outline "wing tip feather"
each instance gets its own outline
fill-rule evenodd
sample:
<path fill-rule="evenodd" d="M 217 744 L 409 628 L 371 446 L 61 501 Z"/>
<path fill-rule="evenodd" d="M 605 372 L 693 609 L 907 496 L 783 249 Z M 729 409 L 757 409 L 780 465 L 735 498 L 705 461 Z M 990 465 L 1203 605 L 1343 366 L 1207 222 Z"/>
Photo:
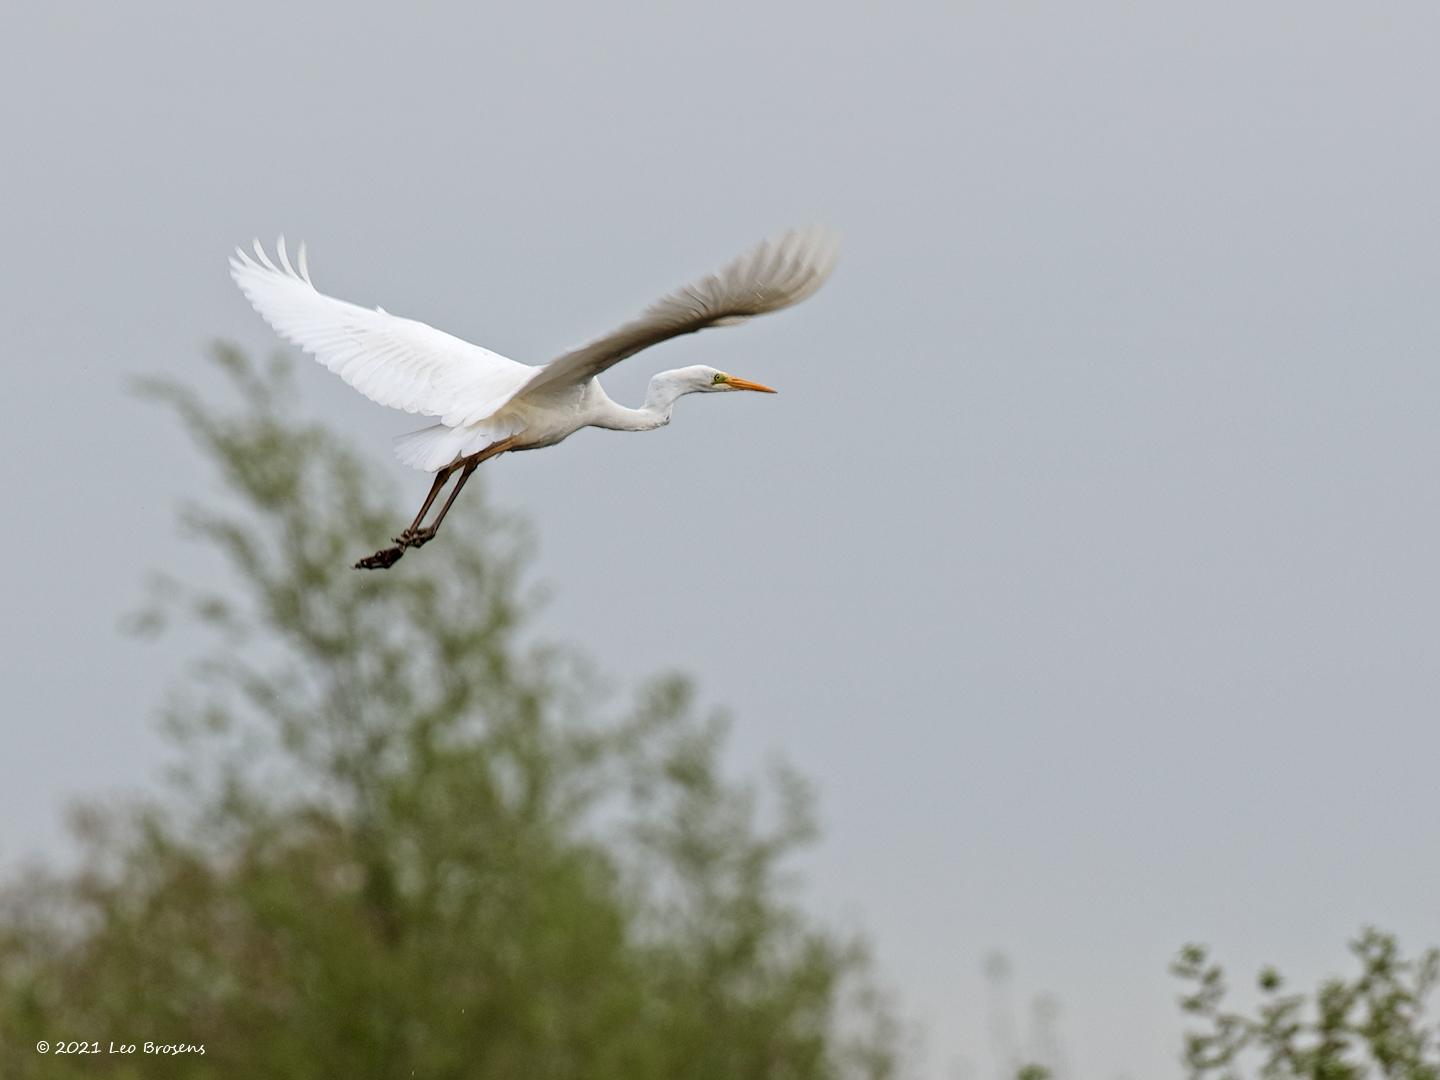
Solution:
<path fill-rule="evenodd" d="M 307 247 L 303 241 L 298 245 L 296 261 L 291 260 L 283 232 L 277 239 L 276 250 L 278 262 L 272 258 L 258 237 L 252 240 L 252 253 L 239 246 L 234 249 L 234 253 L 229 259 L 232 277 L 245 288 L 242 278 L 256 275 L 280 277 L 303 284 L 313 290 L 314 286 L 310 276 Z"/>

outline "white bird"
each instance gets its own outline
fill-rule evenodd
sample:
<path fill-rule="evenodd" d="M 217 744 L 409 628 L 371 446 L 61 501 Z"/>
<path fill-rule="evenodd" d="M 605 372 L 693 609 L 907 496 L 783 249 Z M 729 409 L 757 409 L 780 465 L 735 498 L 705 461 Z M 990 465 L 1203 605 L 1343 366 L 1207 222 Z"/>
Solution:
<path fill-rule="evenodd" d="M 675 401 L 684 394 L 745 390 L 775 393 L 771 388 L 701 365 L 664 371 L 651 378 L 643 405 L 636 410 L 616 404 L 604 391 L 596 376 L 622 360 L 670 338 L 785 308 L 815 293 L 836 265 L 837 245 L 827 232 L 792 231 L 761 243 L 719 271 L 663 297 L 627 324 L 540 367 L 522 364 L 422 323 L 321 294 L 312 284 L 303 243 L 292 267 L 282 235 L 277 246 L 278 266 L 256 239 L 253 257 L 239 248 L 230 261 L 232 277 L 257 311 L 281 337 L 301 347 L 375 403 L 439 418 L 438 424 L 398 437 L 395 451 L 405 465 L 438 473 L 418 515 L 392 546 L 358 561 L 356 568 L 382 569 L 432 539 L 463 485 L 480 463 L 501 453 L 553 446 L 584 426 L 624 431 L 649 431 L 669 424 Z M 431 525 L 421 524 L 448 479 L 458 472 L 459 479 Z"/>

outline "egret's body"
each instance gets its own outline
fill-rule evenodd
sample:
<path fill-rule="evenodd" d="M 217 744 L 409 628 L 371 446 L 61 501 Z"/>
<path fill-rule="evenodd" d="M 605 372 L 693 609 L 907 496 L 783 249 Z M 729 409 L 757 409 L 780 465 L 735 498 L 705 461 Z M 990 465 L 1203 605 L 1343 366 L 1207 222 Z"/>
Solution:
<path fill-rule="evenodd" d="M 553 446 L 584 426 L 623 431 L 649 431 L 668 424 L 676 401 L 685 394 L 739 390 L 773 392 L 770 388 L 700 365 L 660 372 L 651 380 L 642 406 L 630 409 L 613 401 L 599 384 L 598 375 L 621 360 L 669 338 L 779 310 L 811 295 L 827 278 L 834 264 L 834 243 L 822 233 L 793 233 L 761 244 L 720 271 L 660 299 L 632 322 L 541 367 L 522 364 L 416 321 L 365 308 L 317 292 L 310 280 L 303 244 L 293 267 L 281 238 L 276 265 L 256 241 L 254 258 L 240 249 L 231 261 L 232 276 L 256 309 L 280 335 L 300 346 L 373 401 L 406 411 L 438 417 L 439 423 L 396 439 L 397 456 L 409 466 L 438 474 L 419 514 L 394 545 L 356 564 L 363 568 L 383 568 L 432 538 L 461 487 L 479 463 L 502 453 Z M 460 477 L 433 523 L 422 528 L 423 519 L 446 482 L 457 471 Z"/>

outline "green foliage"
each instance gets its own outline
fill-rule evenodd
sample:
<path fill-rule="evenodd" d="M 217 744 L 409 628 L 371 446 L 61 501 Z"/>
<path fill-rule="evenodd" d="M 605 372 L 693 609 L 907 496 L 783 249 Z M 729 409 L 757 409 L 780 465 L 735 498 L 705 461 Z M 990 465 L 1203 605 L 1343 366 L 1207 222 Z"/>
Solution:
<path fill-rule="evenodd" d="M 1205 948 L 1193 945 L 1183 949 L 1171 970 L 1193 987 L 1181 1000 L 1183 1011 L 1204 1022 L 1204 1029 L 1187 1035 L 1184 1060 L 1193 1079 L 1239 1080 L 1244 1065 L 1258 1060 L 1259 1076 L 1267 1080 L 1358 1080 L 1374 1076 L 1398 1080 L 1440 1080 L 1440 1052 L 1436 1028 L 1426 1022 L 1426 1001 L 1440 976 L 1440 951 L 1431 949 L 1415 961 L 1404 960 L 1394 936 L 1368 928 L 1351 946 L 1362 970 L 1352 981 L 1334 977 L 1322 983 L 1313 996 L 1283 993 L 1284 979 L 1272 968 L 1263 969 L 1256 980 L 1261 1000 L 1253 1016 L 1224 1009 L 1227 989 L 1222 968 L 1211 962 Z"/>
<path fill-rule="evenodd" d="M 146 389 L 173 409 L 225 483 L 224 503 L 185 510 L 187 528 L 225 557 L 219 587 L 193 587 L 159 576 L 136 631 L 204 630 L 210 643 L 167 707 L 164 722 L 178 749 L 173 789 L 133 805 L 89 808 L 76 818 L 86 857 L 75 874 L 30 873 L 5 887 L 0 908 L 0 1057 L 13 1077 L 491 1078 L 882 1077 L 894 1074 L 895 1024 L 868 984 L 859 947 L 816 926 L 791 899 L 784 864 L 814 834 L 805 786 L 783 770 L 767 785 L 736 784 L 722 770 L 723 722 L 698 715 L 690 688 L 680 678 L 656 678 L 630 706 L 613 705 L 585 664 L 564 650 L 529 644 L 523 629 L 534 600 L 519 585 L 527 538 L 519 525 L 490 509 L 472 482 L 441 540 L 386 574 L 348 568 L 408 517 L 370 467 L 323 429 L 296 419 L 285 366 L 258 369 L 228 349 L 219 354 L 239 409 L 213 409 L 186 387 L 161 381 Z M 204 1044 L 203 1057 L 40 1057 L 31 1048 L 41 1038 Z"/>

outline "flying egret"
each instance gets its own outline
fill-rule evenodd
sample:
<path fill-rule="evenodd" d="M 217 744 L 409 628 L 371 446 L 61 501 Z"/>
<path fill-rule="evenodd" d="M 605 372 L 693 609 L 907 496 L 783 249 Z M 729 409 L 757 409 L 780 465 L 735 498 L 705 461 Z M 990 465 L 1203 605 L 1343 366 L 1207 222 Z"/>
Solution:
<path fill-rule="evenodd" d="M 432 540 L 462 487 L 480 463 L 503 453 L 553 446 L 584 426 L 623 431 L 649 431 L 669 424 L 675 400 L 686 394 L 747 390 L 774 394 L 772 388 L 701 365 L 664 371 L 651 378 L 643 405 L 636 410 L 616 404 L 604 391 L 596 376 L 619 362 L 667 339 L 785 308 L 815 293 L 836 264 L 837 244 L 827 232 L 791 231 L 758 245 L 717 272 L 663 297 L 627 324 L 540 367 L 522 364 L 417 321 L 366 308 L 320 293 L 312 284 L 303 243 L 292 267 L 282 235 L 277 244 L 278 266 L 256 239 L 253 257 L 240 248 L 230 262 L 232 277 L 257 311 L 280 336 L 298 345 L 375 403 L 438 418 L 440 423 L 396 438 L 396 453 L 404 464 L 437 474 L 418 515 L 390 547 L 358 561 L 355 568 L 382 569 L 393 565 L 407 550 Z M 421 524 L 448 480 L 458 472 L 458 480 L 431 524 Z"/>

